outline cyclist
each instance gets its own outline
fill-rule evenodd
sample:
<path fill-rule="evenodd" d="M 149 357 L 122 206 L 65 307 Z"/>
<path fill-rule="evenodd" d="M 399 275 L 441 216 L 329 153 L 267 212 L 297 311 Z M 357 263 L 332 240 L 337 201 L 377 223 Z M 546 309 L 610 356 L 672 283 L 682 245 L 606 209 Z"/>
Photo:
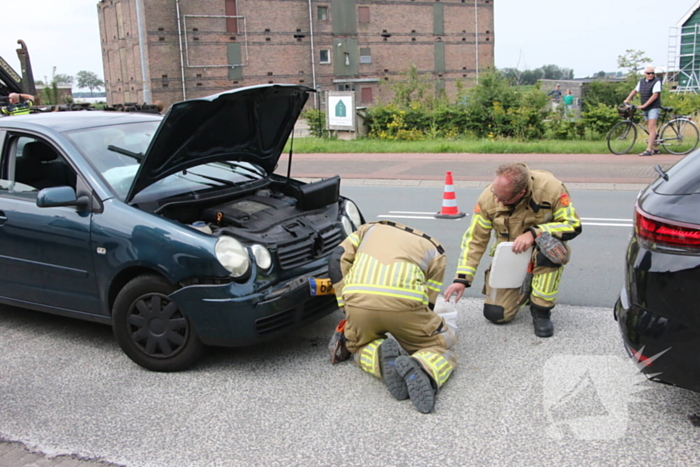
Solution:
<path fill-rule="evenodd" d="M 644 76 L 630 93 L 623 103 L 627 104 L 638 92 L 640 95 L 641 105 L 637 108 L 643 110 L 649 133 L 649 137 L 647 149 L 638 155 L 642 156 L 649 156 L 660 153 L 656 143 L 657 129 L 657 123 L 659 116 L 661 105 L 661 100 L 660 95 L 662 86 L 661 81 L 655 74 L 653 66 L 645 66 Z"/>

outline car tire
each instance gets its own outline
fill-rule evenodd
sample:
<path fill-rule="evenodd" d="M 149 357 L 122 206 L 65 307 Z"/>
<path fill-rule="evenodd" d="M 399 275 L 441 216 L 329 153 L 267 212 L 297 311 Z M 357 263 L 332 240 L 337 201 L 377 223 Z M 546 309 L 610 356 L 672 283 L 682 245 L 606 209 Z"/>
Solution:
<path fill-rule="evenodd" d="M 129 358 L 139 365 L 149 370 L 163 372 L 171 372 L 185 370 L 197 362 L 204 353 L 205 348 L 188 319 L 169 296 L 177 288 L 161 277 L 154 275 L 144 275 L 133 279 L 119 292 L 113 306 L 113 331 L 120 346 Z"/>

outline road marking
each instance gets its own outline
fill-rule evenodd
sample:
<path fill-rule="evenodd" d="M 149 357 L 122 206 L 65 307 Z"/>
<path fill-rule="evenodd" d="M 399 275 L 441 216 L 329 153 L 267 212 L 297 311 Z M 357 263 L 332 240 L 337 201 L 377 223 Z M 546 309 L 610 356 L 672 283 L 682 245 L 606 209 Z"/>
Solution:
<path fill-rule="evenodd" d="M 621 227 L 632 228 L 634 224 L 624 224 L 604 223 L 593 223 L 585 222 L 587 223 L 582 223 L 582 225 L 591 226 L 610 226 Z"/>
<path fill-rule="evenodd" d="M 429 216 L 415 216 L 395 215 L 379 215 L 376 217 L 383 218 L 390 218 L 395 219 L 393 218 L 414 219 L 431 219 L 435 220 L 436 218 L 433 216 L 427 217 Z"/>
<path fill-rule="evenodd" d="M 433 215 L 437 213 L 435 212 L 420 212 L 402 211 L 389 211 L 390 214 L 402 214 L 429 215 Z"/>
<path fill-rule="evenodd" d="M 581 218 L 581 220 L 594 221 L 603 221 L 622 222 L 632 222 L 632 219 L 626 219 L 606 218 Z"/>

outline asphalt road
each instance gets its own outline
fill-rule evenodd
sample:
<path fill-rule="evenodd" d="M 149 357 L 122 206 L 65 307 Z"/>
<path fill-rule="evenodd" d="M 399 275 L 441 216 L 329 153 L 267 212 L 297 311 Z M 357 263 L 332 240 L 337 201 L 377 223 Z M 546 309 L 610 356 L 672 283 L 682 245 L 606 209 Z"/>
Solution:
<path fill-rule="evenodd" d="M 381 383 L 348 362 L 331 366 L 325 346 L 341 312 L 328 317 L 278 343 L 237 350 L 214 350 L 195 370 L 174 374 L 149 373 L 132 363 L 122 354 L 107 327 L 10 308 L 0 308 L 0 387 L 1 401 L 0 434 L 48 454 L 72 454 L 131 467 L 222 466 L 464 466 L 697 465 L 697 430 L 687 417 L 700 411 L 700 394 L 646 382 L 626 356 L 610 309 L 562 306 L 555 319 L 556 335 L 549 339 L 534 338 L 530 317 L 522 314 L 507 326 L 494 326 L 482 319 L 480 300 L 467 298 L 458 304 L 459 343 L 455 347 L 460 366 L 439 394 L 434 414 L 419 414 L 409 401 L 396 402 Z"/>
<path fill-rule="evenodd" d="M 571 242 L 572 260 L 566 267 L 560 287 L 559 302 L 574 305 L 613 308 L 623 282 L 626 249 L 632 229 L 632 217 L 637 191 L 578 190 L 571 190 L 571 199 L 583 222 L 583 233 Z M 434 214 L 441 210 L 443 187 L 361 186 L 350 186 L 341 187 L 342 193 L 354 200 L 361 207 L 367 221 L 393 220 L 421 230 L 437 238 L 446 249 L 447 263 L 445 283 L 450 284 L 455 272 L 463 234 L 471 220 L 471 212 L 483 188 L 457 188 L 455 192 L 458 209 L 467 215 L 460 219 L 435 219 Z M 467 296 L 482 297 L 483 274 L 491 259 L 486 254 L 482 260 L 472 287 L 464 291 Z"/>
<path fill-rule="evenodd" d="M 523 313 L 507 326 L 490 325 L 481 315 L 481 299 L 468 297 L 457 304 L 460 342 L 455 347 L 460 367 L 440 392 L 434 414 L 418 414 L 409 401 L 395 402 L 382 384 L 350 363 L 329 364 L 326 343 L 341 314 L 336 313 L 274 344 L 233 350 L 215 349 L 192 371 L 174 374 L 148 373 L 128 360 L 117 346 L 109 327 L 7 307 L 0 307 L 0 439 L 22 444 L 0 443 L 0 466 L 94 466 L 106 462 L 130 467 L 265 466 L 505 466 L 576 466 L 583 465 L 638 466 L 697 466 L 697 430 L 688 417 L 700 413 L 700 394 L 645 381 L 626 355 L 610 307 L 559 305 L 554 317 L 555 335 L 547 340 L 534 337 L 530 317 Z M 633 193 L 649 174 L 629 160 L 628 178 L 620 182 Z M 376 179 L 383 178 L 381 169 L 370 174 Z M 414 170 L 397 164 L 391 170 Z M 605 199 L 590 201 L 593 208 Z M 612 184 L 597 189 L 619 189 Z"/>

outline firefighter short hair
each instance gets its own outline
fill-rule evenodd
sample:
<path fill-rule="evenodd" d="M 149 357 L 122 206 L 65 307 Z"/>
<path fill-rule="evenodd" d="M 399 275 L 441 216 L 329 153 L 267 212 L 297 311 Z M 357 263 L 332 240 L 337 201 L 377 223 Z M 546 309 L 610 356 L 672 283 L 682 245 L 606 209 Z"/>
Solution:
<path fill-rule="evenodd" d="M 497 176 L 504 176 L 511 180 L 512 192 L 514 194 L 526 189 L 528 184 L 528 173 L 526 167 L 521 163 L 504 163 L 497 168 L 495 172 Z"/>

